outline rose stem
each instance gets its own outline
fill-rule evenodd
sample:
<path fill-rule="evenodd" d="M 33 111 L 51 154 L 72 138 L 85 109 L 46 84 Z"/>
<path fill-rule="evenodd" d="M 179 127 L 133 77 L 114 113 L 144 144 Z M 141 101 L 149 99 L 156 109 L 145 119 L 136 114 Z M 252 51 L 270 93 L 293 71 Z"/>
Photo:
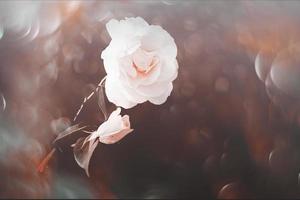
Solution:
<path fill-rule="evenodd" d="M 82 110 L 87 101 L 96 93 L 94 92 L 97 92 L 102 85 L 106 78 L 106 75 L 100 82 L 93 92 L 92 93 L 91 92 L 89 96 L 85 97 L 84 98 L 84 99 L 74 118 L 73 121 L 73 122 L 76 121 L 76 120 L 78 116 Z"/>
<path fill-rule="evenodd" d="M 83 107 L 88 100 L 97 92 L 102 85 L 106 79 L 106 75 L 99 83 L 98 85 L 95 89 L 89 96 L 84 98 L 84 100 L 81 105 L 75 116 L 73 120 L 73 122 L 75 122 L 78 116 L 83 108 Z M 54 149 L 53 147 L 52 149 L 41 162 L 38 166 L 37 169 L 40 173 L 43 173 L 45 168 L 52 157 L 56 151 L 55 147 Z"/>

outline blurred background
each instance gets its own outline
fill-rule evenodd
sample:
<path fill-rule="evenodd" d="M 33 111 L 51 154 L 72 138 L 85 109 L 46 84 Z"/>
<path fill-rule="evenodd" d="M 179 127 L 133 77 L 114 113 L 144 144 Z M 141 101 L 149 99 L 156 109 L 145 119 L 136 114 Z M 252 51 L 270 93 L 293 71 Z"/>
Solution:
<path fill-rule="evenodd" d="M 205 199 L 230 198 L 300 198 L 300 44 L 300 1 L 182 1 L 169 0 L 111 1 L 22 1 L 0 1 L 0 198 L 201 198 Z M 70 145 L 74 142 L 74 138 L 68 140 L 54 156 L 44 174 L 37 173 L 36 166 L 51 149 L 53 139 L 63 130 L 73 124 L 72 120 L 84 97 L 90 93 L 105 75 L 100 54 L 111 40 L 104 26 L 112 18 L 120 19 L 133 16 L 142 16 L 148 23 L 160 25 L 173 36 L 178 47 L 179 76 L 174 83 L 174 90 L 166 103 L 159 106 L 145 103 L 123 112 L 130 115 L 134 132 L 115 145 L 98 145 L 90 164 L 90 179 L 75 162 Z M 104 119 L 94 97 L 83 110 L 78 120 L 83 123 L 98 126 Z M 109 112 L 115 108 L 109 103 Z"/>

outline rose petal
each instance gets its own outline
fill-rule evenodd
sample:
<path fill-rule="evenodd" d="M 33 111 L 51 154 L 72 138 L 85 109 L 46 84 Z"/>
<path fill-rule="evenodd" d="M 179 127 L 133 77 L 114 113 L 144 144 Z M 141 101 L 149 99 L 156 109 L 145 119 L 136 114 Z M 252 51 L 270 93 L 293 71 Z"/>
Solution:
<path fill-rule="evenodd" d="M 175 43 L 173 38 L 172 38 L 167 42 L 166 43 L 161 49 L 160 48 L 157 54 L 161 56 L 162 57 L 163 57 L 167 58 L 171 60 L 176 58 L 177 54 L 177 48 L 176 43 Z"/>
<path fill-rule="evenodd" d="M 107 85 L 114 84 L 115 84 L 114 88 L 116 88 L 119 96 L 115 96 L 117 97 L 125 99 L 130 102 L 133 102 L 134 104 L 133 106 L 125 107 L 120 104 L 119 104 L 114 103 L 119 101 L 115 101 L 115 102 L 108 100 L 111 102 L 126 109 L 130 108 L 134 106 L 138 103 L 142 103 L 146 101 L 147 99 L 136 91 L 134 87 L 133 89 L 130 85 L 131 84 L 125 84 L 124 79 L 125 78 L 121 76 L 119 80 L 117 80 L 117 78 L 113 76 L 109 76 L 109 81 L 107 81 L 108 79 L 107 77 L 106 83 Z M 117 99 L 120 101 L 123 101 L 119 99 Z"/>
<path fill-rule="evenodd" d="M 106 144 L 113 144 L 119 141 L 128 134 L 134 130 L 132 129 L 124 129 L 116 133 L 105 136 L 100 136 L 99 139 L 100 142 Z"/>
<path fill-rule="evenodd" d="M 154 104 L 159 105 L 164 104 L 162 103 L 166 102 L 167 99 L 170 95 L 173 89 L 173 85 L 172 83 L 168 85 L 167 89 L 161 96 L 157 97 L 153 97 L 149 98 L 149 101 Z"/>
<path fill-rule="evenodd" d="M 112 117 L 108 120 L 105 123 L 106 129 L 103 131 L 99 131 L 99 137 L 108 136 L 116 134 L 121 130 L 126 129 L 130 129 L 130 124 L 129 117 L 128 115 L 124 115 L 122 118 L 121 115 L 117 115 L 119 116 Z"/>
<path fill-rule="evenodd" d="M 127 87 L 132 88 L 133 88 L 133 90 L 140 85 L 144 85 L 144 86 L 153 84 L 154 82 L 158 81 L 159 78 L 161 73 L 161 65 L 159 61 L 157 61 L 157 63 L 147 74 L 143 75 L 139 74 L 139 76 L 135 70 L 135 74 L 136 73 L 135 77 L 130 76 L 129 77 L 127 72 L 120 77 L 121 80 L 124 81 L 124 85 L 126 84 Z M 132 95 L 136 96 L 139 94 L 135 92 L 129 92 L 129 94 L 135 93 Z M 143 102 L 144 98 L 140 98 L 142 99 L 141 102 Z M 131 66 L 130 67 L 131 69 L 135 69 Z M 125 66 L 124 68 L 126 68 Z"/>
<path fill-rule="evenodd" d="M 118 77 L 120 72 L 118 59 L 119 59 L 118 55 L 120 54 L 121 49 L 117 49 L 116 47 L 120 48 L 122 47 L 120 43 L 116 43 L 118 42 L 112 40 L 110 44 L 103 50 L 101 54 L 101 58 L 103 59 L 104 67 L 107 74 L 113 74 Z"/>
<path fill-rule="evenodd" d="M 170 35 L 170 34 L 161 27 L 156 25 L 152 25 L 150 26 L 149 26 L 146 33 L 141 39 L 141 46 L 144 50 L 149 51 L 159 51 L 170 58 L 175 58 L 177 54 L 177 48 L 173 38 Z"/>
<path fill-rule="evenodd" d="M 119 36 L 120 30 L 120 23 L 119 21 L 115 19 L 111 19 L 106 25 L 106 28 L 108 32 L 111 37 L 111 38 L 115 38 Z"/>
<path fill-rule="evenodd" d="M 137 103 L 142 103 L 148 100 L 142 95 L 137 92 L 135 88 L 133 88 L 128 85 L 123 84 L 122 87 L 124 91 L 124 95 L 126 95 L 126 97 L 129 101 L 133 101 Z"/>
<path fill-rule="evenodd" d="M 117 132 L 122 129 L 123 129 L 123 120 L 121 116 L 120 117 L 121 108 L 118 107 L 115 111 L 112 112 L 107 120 L 108 121 L 106 121 L 100 125 L 98 129 L 91 134 L 91 136 L 89 140 L 92 140 L 98 137 L 108 134 Z"/>
<path fill-rule="evenodd" d="M 170 60 L 166 59 L 168 60 L 164 60 L 162 65 L 161 70 L 160 77 L 157 79 L 162 82 L 164 81 L 168 81 L 170 82 L 176 79 L 178 74 L 178 64 L 176 59 Z"/>
<path fill-rule="evenodd" d="M 123 128 L 130 128 L 130 123 L 129 116 L 128 115 L 124 115 L 122 118 L 123 124 Z"/>
<path fill-rule="evenodd" d="M 124 108 L 127 109 L 134 107 L 137 103 L 130 101 L 126 98 L 126 95 L 124 95 L 124 91 L 117 81 L 115 81 L 113 77 L 109 76 L 107 76 L 105 84 L 105 90 L 108 100 L 116 105 Z"/>
<path fill-rule="evenodd" d="M 141 45 L 141 41 L 140 41 L 139 37 L 134 37 L 126 40 L 126 45 L 124 54 L 127 55 L 133 54 L 135 51 L 139 49 Z"/>
<path fill-rule="evenodd" d="M 135 64 L 138 69 L 139 70 L 144 71 L 148 70 L 147 69 L 150 65 L 153 59 L 154 54 L 152 53 L 148 53 L 140 48 L 134 52 L 132 56 L 132 60 L 134 64 Z"/>
<path fill-rule="evenodd" d="M 119 60 L 120 66 L 122 66 L 120 70 L 124 73 L 124 77 L 125 77 L 132 80 L 137 77 L 137 73 L 136 69 L 133 66 L 133 65 L 132 61 L 131 56 L 127 56 L 120 58 L 120 62 Z"/>
<path fill-rule="evenodd" d="M 140 17 L 133 18 L 135 17 L 131 17 L 129 18 L 125 18 L 125 20 L 121 20 L 120 23 L 122 28 L 121 29 L 121 33 L 124 33 L 124 36 L 128 38 L 127 39 L 133 36 L 139 36 L 143 35 L 147 27 L 149 27 L 148 23 L 142 18 Z"/>
<path fill-rule="evenodd" d="M 111 119 L 117 117 L 119 114 L 120 116 L 121 110 L 121 108 L 119 107 L 117 107 L 116 110 L 115 110 L 110 114 L 109 119 Z"/>
<path fill-rule="evenodd" d="M 111 144 L 116 142 L 120 140 L 133 130 L 131 129 L 130 128 L 130 123 L 129 116 L 125 114 L 122 118 L 120 114 L 121 109 L 117 108 L 104 123 L 99 126 L 98 130 L 92 133 L 89 139 L 89 141 L 96 139 L 98 137 L 101 142 L 107 144 Z"/>
<path fill-rule="evenodd" d="M 154 66 L 152 70 L 147 73 L 147 75 L 143 76 L 139 76 L 139 85 L 141 85 L 145 86 L 150 85 L 157 81 L 158 81 L 159 78 L 161 73 L 162 68 L 161 65 L 160 61 L 157 61 L 156 65 Z"/>
<path fill-rule="evenodd" d="M 168 85 L 173 84 L 170 82 L 156 82 L 150 85 L 145 86 L 141 85 L 136 88 L 136 89 L 139 94 L 144 96 L 148 98 L 154 97 L 158 97 L 164 94 L 165 91 Z"/>
<path fill-rule="evenodd" d="M 98 130 L 100 135 L 104 135 L 112 133 L 117 132 L 123 128 L 122 125 L 122 117 L 119 115 L 115 117 L 110 119 L 102 124 L 99 128 Z"/>

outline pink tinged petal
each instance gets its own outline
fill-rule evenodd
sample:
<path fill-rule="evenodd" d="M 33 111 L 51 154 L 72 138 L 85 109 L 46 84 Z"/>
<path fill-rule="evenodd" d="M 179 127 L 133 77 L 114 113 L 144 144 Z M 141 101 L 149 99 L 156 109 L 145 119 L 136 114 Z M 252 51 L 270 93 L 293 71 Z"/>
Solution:
<path fill-rule="evenodd" d="M 130 128 L 130 120 L 128 115 L 124 115 L 122 118 L 123 126 L 123 128 L 127 128 L 125 129 Z"/>
<path fill-rule="evenodd" d="M 122 126 L 121 120 L 122 122 L 121 116 L 117 116 L 112 119 L 111 117 L 111 119 L 106 121 L 102 124 L 100 126 L 97 131 L 98 136 L 101 137 L 99 136 L 103 135 L 119 131 L 122 127 L 121 124 Z"/>
<path fill-rule="evenodd" d="M 158 59 L 159 58 L 154 58 L 154 59 L 153 63 L 150 63 L 154 66 L 150 66 L 151 70 L 145 73 L 138 73 L 136 77 L 135 78 L 127 77 L 126 81 L 128 85 L 128 87 L 136 88 L 140 85 L 147 86 L 145 85 L 150 85 L 157 81 L 158 81 L 159 78 L 161 73 L 161 64 Z"/>
<path fill-rule="evenodd" d="M 134 68 L 132 64 L 132 60 L 130 56 L 126 56 L 122 58 L 121 58 L 119 62 L 121 67 L 122 72 L 124 73 L 125 77 L 127 77 L 126 75 L 127 75 L 131 76 L 127 78 L 135 78 L 137 76 L 137 72 L 135 68 Z"/>
<path fill-rule="evenodd" d="M 109 120 L 107 121 L 110 126 L 113 126 L 118 127 L 118 130 L 111 132 L 109 131 L 103 134 L 100 134 L 99 139 L 100 142 L 103 143 L 107 144 L 111 144 L 115 143 L 119 141 L 123 138 L 128 134 L 134 130 L 130 128 L 130 122 L 128 114 L 122 117 L 120 115 L 107 119 Z M 120 117 L 120 121 L 119 118 L 116 121 L 116 118 L 114 117 Z M 116 123 L 113 123 L 114 120 Z M 117 126 L 116 122 L 117 123 L 119 124 Z"/>
<path fill-rule="evenodd" d="M 135 51 L 132 56 L 133 62 L 139 71 L 146 72 L 147 70 L 150 66 L 153 59 L 154 54 L 152 53 L 147 53 L 147 52 L 140 49 L 139 49 Z"/>
<path fill-rule="evenodd" d="M 167 99 L 170 95 L 173 89 L 173 84 L 169 84 L 166 91 L 160 96 L 156 97 L 153 97 L 149 98 L 149 101 L 154 104 L 159 105 L 164 104 L 162 103 L 166 102 Z"/>
<path fill-rule="evenodd" d="M 134 102 L 129 100 L 124 94 L 125 91 L 123 89 L 118 82 L 113 77 L 109 76 L 107 76 L 105 84 L 105 90 L 108 100 L 116 105 L 124 108 L 127 109 L 134 107 L 134 106 L 138 104 Z"/>
<path fill-rule="evenodd" d="M 148 72 L 146 76 L 139 77 L 140 83 L 138 84 L 145 86 L 150 85 L 154 83 L 159 80 L 160 74 L 162 73 L 161 71 L 162 69 L 160 61 L 158 60 L 155 64 L 155 66 L 151 69 L 152 70 Z"/>
<path fill-rule="evenodd" d="M 128 114 L 122 117 L 121 118 L 120 112 L 121 114 L 121 108 L 118 108 L 114 111 L 113 111 L 107 121 L 102 124 L 106 126 L 105 127 L 104 129 L 99 131 L 100 133 L 100 137 L 104 136 L 108 136 L 120 131 L 121 130 L 130 128 L 130 123 Z M 101 125 L 98 130 L 101 129 Z"/>
<path fill-rule="evenodd" d="M 120 130 L 120 131 L 113 134 L 106 135 L 104 136 L 100 136 L 99 139 L 100 142 L 106 144 L 113 144 L 119 141 L 123 138 L 128 134 L 134 130 L 132 129 L 122 129 L 124 130 Z"/>
<path fill-rule="evenodd" d="M 85 170 L 85 171 L 88 177 L 89 175 L 89 166 L 90 160 L 94 151 L 97 146 L 99 142 L 97 139 L 95 139 L 90 141 L 88 136 L 87 138 L 81 137 L 76 142 L 73 149 L 74 157 L 78 165 Z"/>

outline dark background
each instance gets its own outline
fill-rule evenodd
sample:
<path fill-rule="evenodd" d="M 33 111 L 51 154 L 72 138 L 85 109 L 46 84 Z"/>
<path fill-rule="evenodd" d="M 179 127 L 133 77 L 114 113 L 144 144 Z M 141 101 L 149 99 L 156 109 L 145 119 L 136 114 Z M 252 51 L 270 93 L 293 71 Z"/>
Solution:
<path fill-rule="evenodd" d="M 293 50 L 286 54 L 279 54 L 291 47 L 296 47 L 300 38 L 300 2 L 293 1 L 144 1 L 84 1 L 80 2 L 54 1 L 46 2 L 4 1 L 0 3 L 0 91 L 3 98 L 0 109 L 0 197 L 5 198 L 170 198 L 200 198 L 204 199 L 227 198 L 299 198 L 300 146 L 299 84 L 300 78 L 299 51 Z M 41 160 L 52 148 L 51 143 L 59 132 L 72 124 L 72 120 L 83 99 L 105 75 L 100 54 L 110 41 L 104 25 L 112 18 L 120 19 L 139 15 L 149 23 L 160 25 L 173 36 L 178 47 L 179 74 L 174 83 L 174 90 L 165 104 L 157 106 L 146 102 L 121 113 L 130 115 L 134 131 L 115 145 L 98 145 L 90 164 L 90 179 L 76 163 L 70 146 L 77 138 L 70 138 L 61 145 L 61 150 L 54 155 L 45 173 L 39 174 L 35 168 Z M 77 122 L 98 126 L 104 120 L 94 97 L 84 109 Z M 107 102 L 110 112 L 115 107 Z M 273 76 L 268 72 L 273 69 Z"/>

